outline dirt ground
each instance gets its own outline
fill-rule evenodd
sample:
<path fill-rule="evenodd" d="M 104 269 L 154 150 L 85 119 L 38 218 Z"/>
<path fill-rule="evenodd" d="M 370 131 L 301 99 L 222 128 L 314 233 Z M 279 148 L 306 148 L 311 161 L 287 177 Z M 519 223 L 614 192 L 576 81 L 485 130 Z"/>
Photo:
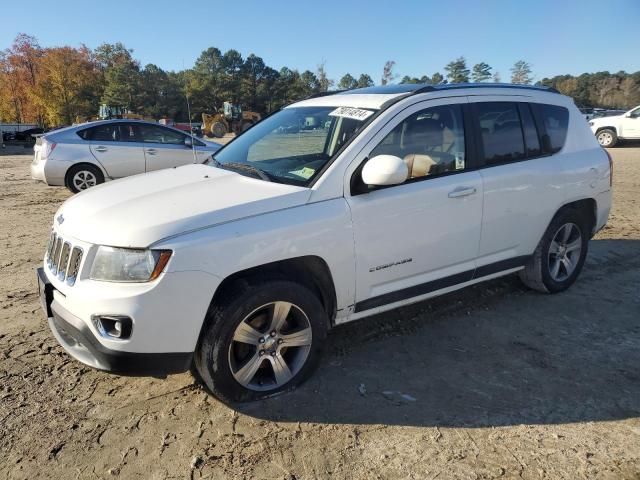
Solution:
<path fill-rule="evenodd" d="M 233 411 L 206 394 L 187 373 L 162 379 L 113 376 L 87 368 L 69 358 L 56 343 L 45 322 L 37 300 L 34 268 L 40 264 L 54 212 L 68 194 L 65 189 L 48 187 L 29 178 L 30 155 L 0 155 L 0 479 L 72 478 L 211 478 L 302 479 L 325 478 L 374 479 L 520 478 L 525 479 L 640 479 L 640 146 L 612 149 L 615 165 L 615 203 L 609 224 L 591 243 L 587 264 L 577 284 L 566 292 L 551 297 L 526 290 L 511 276 L 339 328 L 331 334 L 325 356 L 315 376 L 295 392 Z"/>

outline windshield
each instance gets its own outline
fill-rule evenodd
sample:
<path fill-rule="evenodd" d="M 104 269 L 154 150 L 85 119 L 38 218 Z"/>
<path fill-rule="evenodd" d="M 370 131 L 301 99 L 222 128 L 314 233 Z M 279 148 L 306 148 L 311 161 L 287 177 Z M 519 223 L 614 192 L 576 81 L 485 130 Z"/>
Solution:
<path fill-rule="evenodd" d="M 313 179 L 341 148 L 364 124 L 375 111 L 348 107 L 300 107 L 296 108 L 286 108 L 266 118 L 213 156 L 212 165 L 264 180 L 303 186 L 308 185 Z"/>

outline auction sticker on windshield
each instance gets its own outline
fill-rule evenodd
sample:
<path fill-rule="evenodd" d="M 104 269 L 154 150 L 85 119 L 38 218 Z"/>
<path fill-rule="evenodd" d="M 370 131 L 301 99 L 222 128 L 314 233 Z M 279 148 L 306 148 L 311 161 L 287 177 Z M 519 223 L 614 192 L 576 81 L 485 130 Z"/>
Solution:
<path fill-rule="evenodd" d="M 343 117 L 362 121 L 366 119 L 374 113 L 373 111 L 362 109 L 350 107 L 339 107 L 328 114 L 331 116 Z"/>

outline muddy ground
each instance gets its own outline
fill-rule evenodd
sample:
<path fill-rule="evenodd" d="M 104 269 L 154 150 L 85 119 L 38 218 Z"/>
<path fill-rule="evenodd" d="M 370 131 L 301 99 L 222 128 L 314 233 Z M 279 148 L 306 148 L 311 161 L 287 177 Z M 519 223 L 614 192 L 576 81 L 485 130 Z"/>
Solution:
<path fill-rule="evenodd" d="M 612 150 L 615 163 L 615 204 L 608 227 L 592 241 L 587 264 L 577 284 L 565 293 L 549 296 L 527 291 L 514 275 L 334 330 L 326 353 L 317 374 L 296 392 L 249 406 L 236 413 L 205 393 L 187 373 L 165 379 L 120 377 L 86 368 L 68 357 L 51 336 L 37 300 L 34 268 L 40 263 L 54 211 L 69 194 L 66 190 L 32 182 L 28 174 L 30 155 L 0 156 L 0 479 L 72 478 L 252 478 L 301 479 L 324 478 L 393 479 L 500 478 L 639 479 L 640 467 L 640 147 L 628 146 Z"/>

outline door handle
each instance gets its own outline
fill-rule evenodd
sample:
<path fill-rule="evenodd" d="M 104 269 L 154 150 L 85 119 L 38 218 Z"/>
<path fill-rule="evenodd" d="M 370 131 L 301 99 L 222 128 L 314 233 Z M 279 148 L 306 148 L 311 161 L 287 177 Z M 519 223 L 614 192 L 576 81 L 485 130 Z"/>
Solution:
<path fill-rule="evenodd" d="M 107 147 L 103 146 L 99 146 L 94 149 L 98 152 L 105 152 L 109 149 Z"/>
<path fill-rule="evenodd" d="M 597 175 L 598 175 L 599 171 L 597 168 L 593 167 L 591 167 L 589 171 L 594 174 Z"/>
<path fill-rule="evenodd" d="M 455 189 L 448 193 L 448 197 L 451 198 L 458 198 L 471 195 L 476 193 L 476 188 L 474 187 L 459 187 Z"/>
<path fill-rule="evenodd" d="M 146 152 L 147 153 L 151 155 L 155 155 L 157 151 L 155 150 L 157 149 L 150 148 L 145 150 Z"/>

